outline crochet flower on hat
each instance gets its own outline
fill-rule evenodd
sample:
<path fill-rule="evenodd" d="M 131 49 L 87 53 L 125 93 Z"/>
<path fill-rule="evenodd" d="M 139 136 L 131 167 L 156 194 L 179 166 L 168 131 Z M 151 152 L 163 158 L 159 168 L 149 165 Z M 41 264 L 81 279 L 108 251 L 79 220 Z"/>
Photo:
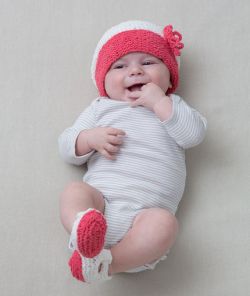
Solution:
<path fill-rule="evenodd" d="M 184 47 L 184 44 L 180 42 L 182 39 L 182 35 L 177 31 L 173 31 L 173 26 L 171 25 L 169 25 L 165 27 L 163 31 L 164 35 L 164 39 L 168 42 L 175 56 L 180 56 L 181 54 L 180 50 Z"/>

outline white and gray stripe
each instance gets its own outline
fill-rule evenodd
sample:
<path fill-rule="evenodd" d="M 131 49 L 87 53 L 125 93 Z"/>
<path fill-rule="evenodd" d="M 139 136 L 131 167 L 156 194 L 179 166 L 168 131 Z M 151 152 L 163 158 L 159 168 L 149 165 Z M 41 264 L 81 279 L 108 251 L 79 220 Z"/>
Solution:
<path fill-rule="evenodd" d="M 200 143 L 204 138 L 206 127 L 206 119 L 195 110 L 186 104 L 179 96 L 171 95 L 173 103 L 173 116 L 167 121 L 161 122 L 153 112 L 141 106 L 132 109 L 128 102 L 113 100 L 104 97 L 98 98 L 81 114 L 72 127 L 65 130 L 59 138 L 59 146 L 60 152 L 65 161 L 73 164 L 80 165 L 87 162 L 88 169 L 83 180 L 102 192 L 106 201 L 105 215 L 107 219 L 108 229 L 106 245 L 111 245 L 120 240 L 130 227 L 134 218 L 140 210 L 144 208 L 159 207 L 164 208 L 175 214 L 184 191 L 186 174 L 184 149 L 192 147 Z M 86 155 L 79 157 L 75 156 L 75 142 L 80 131 L 98 126 L 103 127 L 111 126 L 126 131 L 126 136 L 115 161 L 108 160 L 94 150 Z"/>

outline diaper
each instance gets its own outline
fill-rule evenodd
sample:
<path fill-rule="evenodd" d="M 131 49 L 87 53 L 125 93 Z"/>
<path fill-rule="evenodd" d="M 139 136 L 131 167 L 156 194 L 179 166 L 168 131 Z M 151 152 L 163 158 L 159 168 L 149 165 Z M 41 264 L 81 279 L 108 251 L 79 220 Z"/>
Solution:
<path fill-rule="evenodd" d="M 156 265 L 161 261 L 163 261 L 167 259 L 167 255 L 170 253 L 168 251 L 167 254 L 164 255 L 160 258 L 151 263 L 145 264 L 145 265 L 134 268 L 127 271 L 125 272 L 128 273 L 135 273 L 147 270 L 151 270 L 155 269 Z"/>
<path fill-rule="evenodd" d="M 109 248 L 112 246 L 117 244 L 126 234 L 132 226 L 135 218 L 139 213 L 142 209 L 135 209 L 131 207 L 128 203 L 122 203 L 116 204 L 112 202 L 112 204 L 106 199 L 104 197 L 105 203 L 105 207 L 104 214 L 106 219 L 107 225 L 107 231 L 105 241 L 105 248 Z M 166 260 L 169 251 L 164 255 L 155 261 L 133 269 L 126 271 L 128 273 L 134 273 L 143 271 L 148 270 L 153 270 L 160 261 Z"/>

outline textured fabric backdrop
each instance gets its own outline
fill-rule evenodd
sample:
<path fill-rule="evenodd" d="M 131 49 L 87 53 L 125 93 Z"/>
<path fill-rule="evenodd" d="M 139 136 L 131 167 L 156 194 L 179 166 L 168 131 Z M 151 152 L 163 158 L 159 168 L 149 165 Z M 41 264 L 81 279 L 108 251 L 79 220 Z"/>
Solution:
<path fill-rule="evenodd" d="M 87 1 L 47 0 L 42 1 L 22 0 L 0 0 L 0 98 L 1 102 L 0 115 L 0 177 L 1 181 L 0 204 L 1 245 L 0 250 L 0 293 L 5 296 L 54 295 L 123 295 L 220 296 L 250 295 L 250 261 L 249 257 L 250 245 L 250 177 L 249 66 L 250 56 L 249 25 L 250 5 L 248 0 L 210 0 L 171 1 L 167 0 Z M 95 46 L 101 35 L 110 26 L 129 19 L 143 19 L 163 25 L 172 23 L 183 35 L 185 45 L 181 65 L 181 81 L 177 93 L 207 117 L 209 126 L 206 139 L 201 145 L 187 152 L 188 177 L 186 190 L 177 215 L 180 222 L 180 232 L 176 243 L 167 261 L 160 263 L 154 271 L 134 275 L 122 274 L 115 276 L 112 281 L 92 286 L 86 286 L 72 279 L 67 266 L 69 254 L 67 249 L 68 237 L 60 224 L 58 205 L 59 195 L 64 186 L 71 180 L 82 180 L 82 169 L 67 165 L 58 156 L 57 137 L 97 95 L 90 77 L 90 63 Z"/>

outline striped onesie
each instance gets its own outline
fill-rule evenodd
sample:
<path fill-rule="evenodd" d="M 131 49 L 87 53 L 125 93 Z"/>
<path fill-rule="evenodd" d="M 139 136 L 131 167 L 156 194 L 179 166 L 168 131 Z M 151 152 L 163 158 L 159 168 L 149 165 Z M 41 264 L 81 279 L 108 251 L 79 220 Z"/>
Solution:
<path fill-rule="evenodd" d="M 104 97 L 97 98 L 82 113 L 72 126 L 64 131 L 59 138 L 59 150 L 64 160 L 75 165 L 81 165 L 87 162 L 87 171 L 83 178 L 84 181 L 102 192 L 105 202 L 105 215 L 108 227 L 106 236 L 105 247 L 109 248 L 120 241 L 132 225 L 133 220 L 142 209 L 156 207 L 163 208 L 175 214 L 184 191 L 186 175 L 185 156 L 185 149 L 195 146 L 203 140 L 206 128 L 206 119 L 195 110 L 189 106 L 178 95 L 170 95 L 173 102 L 173 112 L 171 118 L 163 122 L 151 111 L 142 106 L 131 108 L 129 102 L 114 100 Z M 85 129 L 90 129 L 95 127 L 113 127 L 125 131 L 126 135 L 115 160 L 109 160 L 96 151 L 92 151 L 84 156 L 75 156 L 75 142 L 80 132 Z"/>

